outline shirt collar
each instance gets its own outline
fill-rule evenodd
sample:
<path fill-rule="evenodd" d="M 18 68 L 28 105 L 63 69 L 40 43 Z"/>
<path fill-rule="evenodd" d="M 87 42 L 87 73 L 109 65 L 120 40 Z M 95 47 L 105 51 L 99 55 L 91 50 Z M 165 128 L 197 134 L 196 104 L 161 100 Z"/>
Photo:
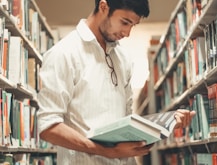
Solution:
<path fill-rule="evenodd" d="M 85 22 L 87 20 L 85 19 L 81 19 L 79 23 L 76 28 L 78 32 L 82 39 L 82 40 L 87 41 L 91 41 L 96 40 L 95 36 L 94 35 Z"/>
<path fill-rule="evenodd" d="M 107 42 L 106 45 L 106 54 L 111 54 L 111 51 L 115 48 L 118 43 L 119 45 L 119 42 L 117 41 L 115 42 Z"/>
<path fill-rule="evenodd" d="M 85 24 L 86 19 L 81 19 L 79 23 L 76 28 L 78 32 L 82 39 L 83 40 L 89 42 L 87 41 L 91 42 L 89 41 L 95 41 L 93 40 L 97 41 L 95 36 L 91 30 L 89 28 L 86 23 Z M 109 54 L 114 47 L 118 44 L 120 43 L 117 41 L 114 42 L 107 42 L 106 49 L 106 53 L 108 53 Z"/>

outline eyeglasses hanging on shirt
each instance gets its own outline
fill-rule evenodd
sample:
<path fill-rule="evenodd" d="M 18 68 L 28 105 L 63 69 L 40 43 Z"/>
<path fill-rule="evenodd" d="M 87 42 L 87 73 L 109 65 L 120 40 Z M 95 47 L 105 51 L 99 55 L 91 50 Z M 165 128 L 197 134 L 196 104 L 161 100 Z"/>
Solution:
<path fill-rule="evenodd" d="M 111 70 L 111 76 L 112 84 L 113 82 L 114 86 L 117 86 L 118 85 L 118 81 L 116 71 L 115 73 L 113 62 L 110 56 L 108 55 L 110 54 L 105 54 L 105 59 L 108 66 Z"/>

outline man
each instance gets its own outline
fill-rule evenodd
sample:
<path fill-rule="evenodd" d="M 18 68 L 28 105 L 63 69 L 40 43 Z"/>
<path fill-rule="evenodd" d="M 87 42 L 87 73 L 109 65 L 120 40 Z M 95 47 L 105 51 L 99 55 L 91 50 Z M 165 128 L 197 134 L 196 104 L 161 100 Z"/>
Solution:
<path fill-rule="evenodd" d="M 44 55 L 43 63 L 40 74 L 43 85 L 38 96 L 40 108 L 38 114 L 38 124 L 40 136 L 43 139 L 58 146 L 57 160 L 59 165 L 67 165 L 71 164 L 82 165 L 118 165 L 127 164 L 131 165 L 135 164 L 134 156 L 141 156 L 149 153 L 150 146 L 146 146 L 145 142 L 134 142 L 120 143 L 113 147 L 106 147 L 98 144 L 86 138 L 86 132 L 90 129 L 96 128 L 97 126 L 109 123 L 127 115 L 131 113 L 132 97 L 132 91 L 130 85 L 131 73 L 131 62 L 128 58 L 127 53 L 122 50 L 118 40 L 129 36 L 131 28 L 140 22 L 140 18 L 149 16 L 149 6 L 147 0 L 96 0 L 95 11 L 86 19 L 82 19 L 77 26 L 75 30 L 65 37 L 52 48 Z M 178 110 L 176 115 L 177 125 L 181 125 L 184 127 L 189 124 L 193 114 L 185 110 Z"/>

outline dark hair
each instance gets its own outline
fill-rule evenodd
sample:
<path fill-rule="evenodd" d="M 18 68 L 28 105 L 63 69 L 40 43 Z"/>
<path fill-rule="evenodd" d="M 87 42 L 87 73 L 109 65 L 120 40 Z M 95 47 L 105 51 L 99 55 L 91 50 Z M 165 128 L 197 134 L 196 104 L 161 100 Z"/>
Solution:
<path fill-rule="evenodd" d="M 110 16 L 115 10 L 120 9 L 124 9 L 134 11 L 138 16 L 143 17 L 148 17 L 149 13 L 149 4 L 148 0 L 106 0 L 109 7 L 110 7 L 109 14 Z M 98 11 L 99 9 L 99 2 L 102 0 L 95 0 L 95 6 L 94 13 L 95 15 Z"/>

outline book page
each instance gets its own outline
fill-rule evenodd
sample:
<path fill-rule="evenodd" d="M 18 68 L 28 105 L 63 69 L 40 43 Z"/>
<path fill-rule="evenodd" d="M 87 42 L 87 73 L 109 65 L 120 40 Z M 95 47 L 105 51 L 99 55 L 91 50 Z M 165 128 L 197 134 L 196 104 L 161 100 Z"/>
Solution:
<path fill-rule="evenodd" d="M 176 124 L 176 120 L 174 116 L 175 111 L 167 111 L 169 112 L 157 113 L 151 114 L 143 116 L 141 117 L 145 117 L 144 118 L 149 120 L 165 128 L 165 129 L 161 131 L 162 135 L 168 137 L 168 136 L 173 130 Z"/>

